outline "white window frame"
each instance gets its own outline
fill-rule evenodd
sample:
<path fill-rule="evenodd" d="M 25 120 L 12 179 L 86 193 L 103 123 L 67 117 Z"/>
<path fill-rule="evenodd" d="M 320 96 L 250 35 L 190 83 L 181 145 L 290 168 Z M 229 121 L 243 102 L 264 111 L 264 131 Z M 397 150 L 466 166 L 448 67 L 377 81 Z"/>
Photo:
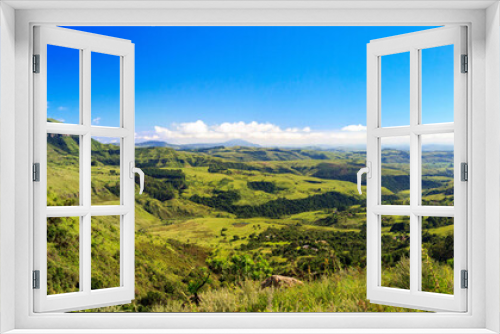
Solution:
<path fill-rule="evenodd" d="M 88 333 L 115 332 L 139 333 L 143 329 L 156 329 L 160 332 L 174 332 L 178 329 L 190 329 L 194 332 L 243 332 L 253 327 L 256 332 L 309 332 L 336 333 L 348 328 L 350 332 L 415 333 L 415 328 L 424 333 L 484 333 L 499 332 L 500 328 L 500 223 L 500 133 L 497 129 L 500 122 L 499 109 L 500 27 L 497 1 L 435 1 L 431 2 L 397 1 L 397 9 L 391 9 L 395 2 L 375 1 L 366 2 L 344 1 L 321 2 L 315 1 L 284 1 L 223 3 L 215 1 L 178 3 L 174 1 L 157 2 L 109 1 L 53 2 L 43 1 L 4 1 L 1 5 L 1 60 L 0 185 L 0 326 L 2 331 L 16 329 L 16 333 L 36 333 L 39 328 L 69 333 L 88 328 Z M 467 249 L 469 270 L 468 309 L 467 313 L 401 314 L 378 313 L 374 314 L 346 313 L 330 314 L 33 314 L 33 293 L 31 289 L 33 204 L 30 196 L 32 192 L 31 173 L 33 114 L 31 62 L 33 26 L 39 24 L 76 25 L 362 25 L 370 26 L 383 25 L 438 25 L 463 24 L 468 26 L 469 38 L 470 73 L 468 77 L 469 141 L 470 180 L 468 194 L 470 201 L 468 213 L 470 242 Z M 125 8 L 142 6 L 143 10 Z M 12 134 L 16 140 L 12 146 Z M 114 10 L 105 10 L 106 5 Z"/>

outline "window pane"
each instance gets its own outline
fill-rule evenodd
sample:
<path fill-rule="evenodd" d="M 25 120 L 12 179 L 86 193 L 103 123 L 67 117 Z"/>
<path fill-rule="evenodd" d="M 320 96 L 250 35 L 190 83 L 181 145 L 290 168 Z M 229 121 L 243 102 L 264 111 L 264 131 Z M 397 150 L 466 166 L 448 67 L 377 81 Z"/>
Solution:
<path fill-rule="evenodd" d="M 116 287 L 120 287 L 120 228 L 121 220 L 120 216 L 96 216 L 91 219 L 92 232 L 91 241 L 92 272 L 91 277 L 91 286 L 92 290 Z"/>
<path fill-rule="evenodd" d="M 92 125 L 118 127 L 120 126 L 120 57 L 118 56 L 103 54 L 102 53 L 92 52 L 91 60 L 92 64 L 91 85 L 92 92 L 91 101 L 91 109 Z"/>
<path fill-rule="evenodd" d="M 49 122 L 55 122 L 75 124 L 80 124 L 80 112 L 79 108 L 80 100 L 80 50 L 51 45 L 47 45 L 47 116 Z"/>
<path fill-rule="evenodd" d="M 454 122 L 454 116 L 454 45 L 443 46 L 421 50 L 421 103 L 422 123 L 426 124 L 431 123 L 437 123 Z"/>
<path fill-rule="evenodd" d="M 451 217 L 422 217 L 422 291 L 450 294 L 454 294 L 454 219 Z"/>
<path fill-rule="evenodd" d="M 381 275 L 381 286 L 388 287 L 406 289 L 410 289 L 410 221 L 409 216 L 381 216 L 381 262 L 382 266 Z"/>
<path fill-rule="evenodd" d="M 410 52 L 403 53 L 381 56 L 381 117 L 382 127 L 401 126 L 410 125 Z"/>
<path fill-rule="evenodd" d="M 92 137 L 92 201 L 92 205 L 120 205 L 120 200 L 120 138 Z"/>
<path fill-rule="evenodd" d="M 80 222 L 80 217 L 57 217 L 53 218 L 47 218 L 47 294 L 50 295 L 79 291 L 79 258 L 80 254 L 79 250 L 80 244 L 79 240 Z"/>
<path fill-rule="evenodd" d="M 73 135 L 47 134 L 47 206 L 73 206 L 80 205 L 79 194 L 79 186 L 80 182 L 79 171 L 79 165 L 80 137 Z"/>
<path fill-rule="evenodd" d="M 410 197 L 410 155 L 409 151 L 410 139 L 408 135 L 403 137 L 395 137 L 381 138 L 381 203 L 387 205 L 409 205 Z"/>
<path fill-rule="evenodd" d="M 422 155 L 422 205 L 445 206 L 454 206 L 454 134 L 449 134 L 421 135 Z"/>

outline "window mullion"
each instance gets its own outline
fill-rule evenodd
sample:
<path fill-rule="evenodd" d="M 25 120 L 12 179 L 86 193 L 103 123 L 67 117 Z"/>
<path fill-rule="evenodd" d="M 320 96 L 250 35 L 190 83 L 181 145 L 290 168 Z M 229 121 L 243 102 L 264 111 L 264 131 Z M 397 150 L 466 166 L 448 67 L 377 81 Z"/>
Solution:
<path fill-rule="evenodd" d="M 420 285 L 420 265 L 421 251 L 419 232 L 419 216 L 415 213 L 413 209 L 420 204 L 420 151 L 419 136 L 414 132 L 419 123 L 419 106 L 420 84 L 419 77 L 420 73 L 419 66 L 419 51 L 413 48 L 410 52 L 410 126 L 411 130 L 410 135 L 410 205 L 411 209 L 410 218 L 410 289 L 412 293 L 418 292 Z"/>
<path fill-rule="evenodd" d="M 81 196 L 84 206 L 89 208 L 87 214 L 82 217 L 82 227 L 80 231 L 81 245 L 80 255 L 81 259 L 81 271 L 83 291 L 87 293 L 91 293 L 91 217 L 90 213 L 91 199 L 91 133 L 87 132 L 82 138 L 81 148 L 82 156 L 80 160 L 81 182 Z M 83 49 L 83 64 L 81 68 L 81 77 L 82 89 L 81 93 L 82 99 L 82 124 L 87 127 L 91 127 L 91 51 L 88 49 Z"/>

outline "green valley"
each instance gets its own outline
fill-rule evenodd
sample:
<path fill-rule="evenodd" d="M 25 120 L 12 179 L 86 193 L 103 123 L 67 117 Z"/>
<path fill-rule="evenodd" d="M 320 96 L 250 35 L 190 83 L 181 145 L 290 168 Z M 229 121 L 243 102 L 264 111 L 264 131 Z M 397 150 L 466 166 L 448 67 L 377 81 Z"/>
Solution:
<path fill-rule="evenodd" d="M 411 310 L 368 303 L 366 295 L 366 197 L 357 193 L 356 173 L 365 163 L 365 151 L 269 148 L 236 146 L 177 150 L 167 147 L 136 147 L 136 165 L 146 173 L 144 194 L 136 197 L 136 299 L 130 304 L 89 311 L 122 312 L 394 312 Z M 422 221 L 423 287 L 425 291 L 453 293 L 453 220 L 449 218 L 424 217 Z M 52 294 L 78 291 L 78 217 L 48 219 L 48 292 Z M 78 136 L 48 135 L 47 199 L 50 206 L 79 205 L 79 140 Z M 382 221 L 382 247 L 383 285 L 409 289 L 409 222 L 407 217 L 383 216 Z M 92 287 L 96 289 L 117 286 L 119 282 L 119 225 L 114 217 L 94 217 L 92 221 Z M 119 204 L 120 188 L 120 153 L 118 145 L 106 144 L 92 139 L 92 205 Z M 422 201 L 430 205 L 453 205 L 453 153 L 449 151 L 423 151 Z M 383 152 L 382 191 L 383 201 L 392 204 L 407 204 L 409 191 L 407 151 L 392 149 Z M 264 288 L 259 284 L 272 275 L 282 275 L 300 280 L 304 284 L 286 288 Z"/>

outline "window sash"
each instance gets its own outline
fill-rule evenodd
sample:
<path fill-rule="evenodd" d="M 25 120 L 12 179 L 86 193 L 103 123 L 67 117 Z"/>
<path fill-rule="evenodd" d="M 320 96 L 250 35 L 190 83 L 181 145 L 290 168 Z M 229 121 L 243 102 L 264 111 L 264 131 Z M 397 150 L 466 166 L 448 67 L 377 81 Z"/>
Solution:
<path fill-rule="evenodd" d="M 461 289 L 461 270 L 467 270 L 467 182 L 460 182 L 460 164 L 467 161 L 466 76 L 460 72 L 461 54 L 466 54 L 465 27 L 456 26 L 434 29 L 371 41 L 367 49 L 367 162 L 372 165 L 371 176 L 367 180 L 367 296 L 370 302 L 425 310 L 452 311 L 465 312 L 467 308 L 467 289 Z M 454 44 L 454 123 L 432 124 L 420 124 L 420 93 L 421 87 L 420 50 Z M 435 216 L 454 217 L 454 295 L 449 295 L 420 291 L 422 270 L 421 251 L 421 216 Z M 425 206 L 421 205 L 421 149 L 420 134 L 454 133 L 454 207 Z M 409 51 L 410 57 L 410 126 L 381 128 L 381 119 L 380 88 L 381 56 Z M 381 286 L 382 269 L 381 264 L 382 245 L 381 216 L 386 215 L 408 215 L 410 219 L 410 289 L 406 290 Z M 381 205 L 381 138 L 405 135 L 410 137 L 410 205 Z"/>
<path fill-rule="evenodd" d="M 129 41 L 70 30 L 62 28 L 35 27 L 34 46 L 34 53 L 40 55 L 40 73 L 34 74 L 34 161 L 40 163 L 40 182 L 34 183 L 34 270 L 40 270 L 40 288 L 33 290 L 35 312 L 72 311 L 119 304 L 128 303 L 134 298 L 134 201 L 135 181 L 130 176 L 130 162 L 134 162 L 135 145 L 134 132 L 134 45 Z M 47 45 L 53 45 L 80 50 L 80 124 L 60 124 L 47 122 Z M 80 217 L 79 240 L 79 291 L 54 295 L 47 295 L 47 221 L 48 217 Z M 46 137 L 48 133 L 54 133 L 80 136 L 79 182 L 80 202 L 78 206 L 47 207 L 47 141 Z M 115 128 L 92 126 L 91 121 L 91 55 L 92 51 L 120 56 L 120 127 Z M 91 216 L 109 216 L 110 214 L 120 216 L 120 287 L 92 290 L 91 285 L 91 237 Z M 121 142 L 120 149 L 120 205 L 96 206 L 91 205 L 91 144 L 92 136 L 119 137 Z"/>

